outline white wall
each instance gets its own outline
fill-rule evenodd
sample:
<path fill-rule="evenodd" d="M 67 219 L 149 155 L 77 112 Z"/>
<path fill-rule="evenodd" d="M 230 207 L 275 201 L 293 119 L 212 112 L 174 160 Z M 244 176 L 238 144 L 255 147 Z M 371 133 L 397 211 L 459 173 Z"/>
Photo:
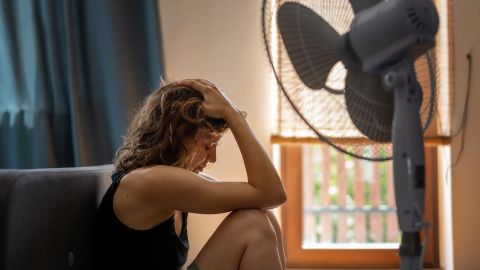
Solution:
<path fill-rule="evenodd" d="M 464 107 L 467 84 L 468 67 L 466 55 L 470 51 L 472 55 L 472 76 L 470 97 L 465 128 L 464 143 L 463 149 L 457 166 L 452 169 L 452 202 L 453 236 L 454 269 L 480 269 L 480 180 L 479 176 L 480 146 L 480 121 L 478 117 L 480 113 L 480 79 L 479 75 L 480 59 L 480 0 L 454 0 L 453 10 L 454 16 L 454 41 L 455 53 L 454 68 L 456 101 L 455 122 L 454 129 L 459 124 Z M 460 150 L 461 134 L 454 139 L 452 147 L 452 161 L 456 159 Z"/>
<path fill-rule="evenodd" d="M 163 36 L 166 76 L 167 80 L 176 80 L 186 78 L 205 78 L 219 85 L 237 106 L 248 113 L 247 119 L 259 140 L 270 152 L 269 139 L 270 135 L 272 99 L 270 97 L 270 70 L 267 57 L 263 47 L 260 22 L 261 10 L 261 1 L 257 0 L 242 1 L 236 0 L 204 0 L 200 1 L 186 0 L 160 0 L 160 13 Z M 231 133 L 228 133 L 218 150 L 216 164 L 205 172 L 223 180 L 245 180 L 246 176 L 240 154 Z M 193 259 L 221 221 L 225 215 L 201 215 L 189 214 L 189 228 L 191 246 L 188 263 Z"/>

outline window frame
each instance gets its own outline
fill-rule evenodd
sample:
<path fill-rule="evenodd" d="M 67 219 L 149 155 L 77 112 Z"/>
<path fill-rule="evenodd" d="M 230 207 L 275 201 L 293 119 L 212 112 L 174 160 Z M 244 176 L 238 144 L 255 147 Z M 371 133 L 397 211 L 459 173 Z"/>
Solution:
<path fill-rule="evenodd" d="M 338 267 L 349 268 L 378 268 L 382 267 L 389 268 L 397 268 L 401 265 L 397 249 L 322 249 L 302 249 L 302 236 L 303 220 L 302 215 L 303 211 L 302 194 L 302 144 L 298 143 L 280 145 L 280 166 L 281 176 L 285 186 L 288 198 L 287 203 L 281 207 L 281 220 L 285 246 L 287 268 L 306 268 L 325 267 L 334 268 Z M 437 183 L 438 179 L 437 150 L 436 146 L 425 146 L 425 178 L 426 182 L 425 191 L 425 220 L 432 224 L 428 232 L 428 244 L 424 259 L 424 268 L 439 268 L 438 225 L 438 211 L 437 196 L 438 192 Z"/>

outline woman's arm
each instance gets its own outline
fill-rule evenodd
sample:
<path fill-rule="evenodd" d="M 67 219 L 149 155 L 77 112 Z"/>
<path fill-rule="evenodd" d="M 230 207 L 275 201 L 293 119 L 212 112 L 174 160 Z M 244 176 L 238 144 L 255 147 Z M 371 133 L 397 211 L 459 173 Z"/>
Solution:
<path fill-rule="evenodd" d="M 114 202 L 117 206 L 123 209 L 128 208 L 130 212 L 146 211 L 161 213 L 178 210 L 195 213 L 208 214 L 222 213 L 232 211 L 237 209 L 262 208 L 272 208 L 278 206 L 284 202 L 283 198 L 274 198 L 268 195 L 254 187 L 247 182 L 214 182 L 185 169 L 169 166 L 158 165 L 153 167 L 138 169 L 126 175 L 119 186 L 115 195 Z"/>
<path fill-rule="evenodd" d="M 260 191 L 263 195 L 265 200 L 270 200 L 283 203 L 286 199 L 286 194 L 281 180 L 275 168 L 267 154 L 256 138 L 243 116 L 238 111 L 229 113 L 225 118 L 235 138 L 241 152 L 245 167 L 248 179 L 248 183 L 253 187 Z"/>
<path fill-rule="evenodd" d="M 248 179 L 248 183 L 263 194 L 265 199 L 284 202 L 286 199 L 286 194 L 280 178 L 267 154 L 256 138 L 240 111 L 236 107 L 214 84 L 204 80 L 184 80 L 179 83 L 190 87 L 200 92 L 205 97 L 202 106 L 206 115 L 212 117 L 223 118 L 227 123 L 235 138 L 241 152 L 245 167 Z"/>

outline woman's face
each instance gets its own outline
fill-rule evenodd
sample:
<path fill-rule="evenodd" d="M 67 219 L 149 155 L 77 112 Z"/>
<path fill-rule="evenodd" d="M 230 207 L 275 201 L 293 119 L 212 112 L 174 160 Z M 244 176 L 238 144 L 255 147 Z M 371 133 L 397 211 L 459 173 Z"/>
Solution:
<path fill-rule="evenodd" d="M 187 148 L 189 153 L 195 153 L 189 165 L 189 168 L 192 172 L 197 173 L 203 171 L 208 164 L 216 162 L 216 149 L 218 144 L 221 137 L 220 135 L 200 135 L 197 140 L 191 140 L 187 141 L 185 145 Z"/>

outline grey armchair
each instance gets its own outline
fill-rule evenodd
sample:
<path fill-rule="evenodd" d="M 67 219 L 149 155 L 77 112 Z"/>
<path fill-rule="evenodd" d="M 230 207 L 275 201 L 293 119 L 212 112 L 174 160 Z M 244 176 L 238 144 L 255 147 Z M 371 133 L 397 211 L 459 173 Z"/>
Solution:
<path fill-rule="evenodd" d="M 0 269 L 9 270 L 30 270 L 41 269 L 50 270 L 63 269 L 91 269 L 91 237 L 94 212 L 111 181 L 110 177 L 113 169 L 112 165 L 86 167 L 22 170 L 0 170 Z"/>

